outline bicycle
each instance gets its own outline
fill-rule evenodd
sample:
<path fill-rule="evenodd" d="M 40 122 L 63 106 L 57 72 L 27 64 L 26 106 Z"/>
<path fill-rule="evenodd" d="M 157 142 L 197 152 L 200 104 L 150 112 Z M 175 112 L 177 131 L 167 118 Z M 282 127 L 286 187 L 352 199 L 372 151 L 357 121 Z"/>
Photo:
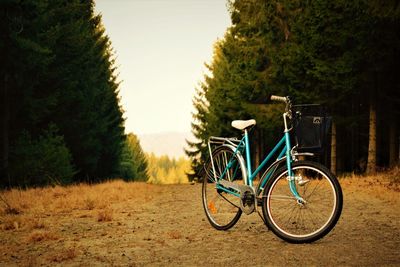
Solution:
<path fill-rule="evenodd" d="M 243 138 L 210 137 L 208 144 L 210 158 L 204 167 L 202 191 L 202 202 L 208 220 L 212 226 L 218 230 L 227 230 L 235 225 L 243 213 L 250 214 L 257 210 L 267 227 L 280 238 L 291 243 L 308 243 L 313 242 L 323 237 L 331 231 L 336 224 L 342 211 L 343 199 L 341 187 L 336 177 L 324 166 L 316 162 L 301 159 L 307 156 L 314 156 L 313 152 L 308 152 L 303 143 L 308 141 L 297 140 L 296 146 L 291 146 L 291 140 L 295 134 L 300 135 L 302 125 L 306 125 L 311 119 L 311 127 L 316 127 L 317 131 L 326 129 L 327 118 L 320 116 L 302 116 L 301 112 L 294 109 L 289 97 L 271 96 L 269 100 L 282 102 L 287 105 L 283 114 L 284 128 L 284 135 L 280 140 L 253 172 L 252 168 L 249 131 L 256 123 L 255 119 L 243 121 L 237 120 L 232 122 L 233 127 L 243 132 Z M 254 185 L 254 180 L 261 170 L 265 170 L 258 185 Z M 321 137 L 316 146 L 321 146 Z M 259 205 L 262 210 L 262 217 L 259 211 Z M 276 159 L 268 165 L 272 158 Z M 295 126 L 296 132 L 292 133 Z"/>

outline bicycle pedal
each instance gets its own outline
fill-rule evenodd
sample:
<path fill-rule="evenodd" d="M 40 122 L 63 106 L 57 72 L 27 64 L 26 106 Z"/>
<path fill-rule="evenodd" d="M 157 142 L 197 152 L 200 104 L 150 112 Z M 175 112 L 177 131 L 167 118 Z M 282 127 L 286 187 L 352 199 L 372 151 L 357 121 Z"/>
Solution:
<path fill-rule="evenodd" d="M 257 206 L 261 206 L 262 204 L 262 199 L 257 198 Z"/>

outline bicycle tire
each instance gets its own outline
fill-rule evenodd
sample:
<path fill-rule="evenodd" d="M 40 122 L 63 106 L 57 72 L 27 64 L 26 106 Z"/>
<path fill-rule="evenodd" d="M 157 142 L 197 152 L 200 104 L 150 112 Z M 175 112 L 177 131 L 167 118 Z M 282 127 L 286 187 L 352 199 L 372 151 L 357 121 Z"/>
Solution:
<path fill-rule="evenodd" d="M 234 226 L 240 218 L 242 213 L 239 204 L 240 199 L 237 197 L 216 188 L 216 183 L 213 169 L 211 161 L 209 160 L 205 167 L 205 171 L 203 175 L 202 196 L 203 207 L 205 211 L 208 220 L 213 227 L 218 230 L 227 230 Z M 217 178 L 220 179 L 224 179 L 232 182 L 235 181 L 243 181 L 243 175 L 245 175 L 245 170 L 243 163 L 229 146 L 220 146 L 212 153 L 212 157 Z M 234 156 L 231 172 L 225 173 L 224 177 L 220 177 L 225 169 L 228 161 L 228 160 Z"/>
<path fill-rule="evenodd" d="M 301 184 L 295 178 L 295 186 L 298 193 L 305 201 L 305 203 L 298 202 L 290 191 L 287 176 L 287 167 L 282 167 L 268 180 L 263 193 L 262 209 L 266 225 L 272 232 L 285 241 L 292 243 L 310 243 L 322 238 L 330 232 L 336 224 L 341 214 L 343 203 L 343 197 L 340 185 L 336 177 L 325 167 L 321 164 L 309 161 L 300 161 L 292 164 L 293 176 L 298 179 L 303 178 Z"/>

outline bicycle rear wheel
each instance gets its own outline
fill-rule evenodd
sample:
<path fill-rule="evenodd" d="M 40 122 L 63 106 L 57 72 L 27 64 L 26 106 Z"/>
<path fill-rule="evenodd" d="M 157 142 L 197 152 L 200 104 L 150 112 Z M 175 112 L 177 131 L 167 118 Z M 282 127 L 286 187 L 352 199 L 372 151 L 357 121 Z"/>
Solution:
<path fill-rule="evenodd" d="M 242 163 L 236 154 L 227 146 L 220 146 L 212 154 L 213 164 L 209 161 L 205 168 L 205 173 L 203 177 L 202 195 L 203 205 L 206 215 L 211 225 L 218 230 L 225 230 L 229 229 L 235 225 L 239 219 L 242 213 L 240 206 L 240 198 L 225 191 L 217 188 L 217 180 L 222 179 L 231 182 L 235 182 L 242 183 L 245 169 Z"/>
<path fill-rule="evenodd" d="M 334 175 L 326 168 L 320 164 L 313 162 L 302 161 L 292 164 L 293 175 L 295 179 L 294 183 L 296 190 L 304 202 L 298 201 L 291 192 L 289 187 L 287 167 L 280 168 L 269 180 L 266 185 L 263 195 L 263 202 L 262 207 L 266 225 L 279 237 L 291 243 L 309 243 L 318 240 L 330 232 L 338 221 L 341 213 L 343 201 L 342 191 L 339 183 Z"/>

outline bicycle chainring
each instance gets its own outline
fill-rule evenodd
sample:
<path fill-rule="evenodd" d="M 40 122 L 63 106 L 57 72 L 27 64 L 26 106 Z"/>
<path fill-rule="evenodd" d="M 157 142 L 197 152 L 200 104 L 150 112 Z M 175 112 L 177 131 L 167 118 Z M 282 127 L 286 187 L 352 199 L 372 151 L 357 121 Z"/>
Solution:
<path fill-rule="evenodd" d="M 255 211 L 256 200 L 255 195 L 252 189 L 249 187 L 245 188 L 243 187 L 241 188 L 240 201 L 240 207 L 243 212 L 248 215 Z"/>

